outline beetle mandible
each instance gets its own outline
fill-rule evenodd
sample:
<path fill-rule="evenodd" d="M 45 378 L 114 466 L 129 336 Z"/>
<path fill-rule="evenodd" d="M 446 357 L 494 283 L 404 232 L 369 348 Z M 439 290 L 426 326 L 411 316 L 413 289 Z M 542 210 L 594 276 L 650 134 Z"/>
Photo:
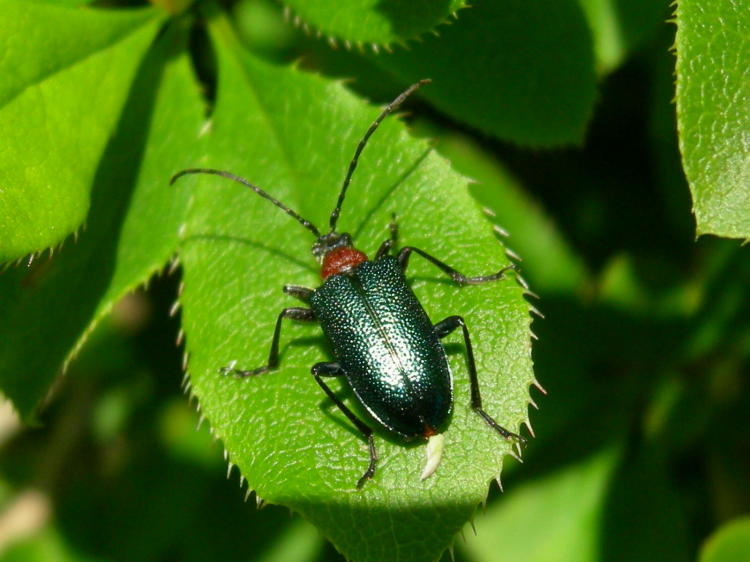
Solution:
<path fill-rule="evenodd" d="M 329 231 L 323 234 L 308 220 L 244 178 L 218 169 L 193 168 L 180 171 L 171 178 L 170 184 L 187 174 L 213 174 L 239 182 L 287 213 L 315 235 L 312 253 L 321 265 L 322 285 L 316 289 L 285 284 L 283 292 L 299 299 L 310 307 L 285 307 L 277 317 L 267 364 L 251 370 L 235 369 L 234 364 L 220 369 L 221 373 L 242 377 L 258 376 L 277 368 L 279 363 L 279 339 L 283 318 L 306 322 L 318 321 L 332 346 L 336 361 L 316 363 L 311 370 L 314 379 L 329 398 L 354 425 L 367 441 L 369 448 L 369 465 L 357 482 L 358 489 L 375 474 L 377 456 L 372 428 L 339 399 L 325 382 L 324 377 L 344 377 L 360 402 L 374 420 L 388 430 L 407 440 L 428 438 L 427 463 L 421 475 L 422 479 L 429 477 L 437 467 L 443 446 L 442 430 L 451 414 L 453 405 L 453 380 L 441 339 L 460 328 L 463 334 L 471 389 L 471 407 L 502 437 L 523 444 L 525 439 L 501 426 L 483 409 L 469 330 L 462 316 L 451 316 L 433 325 L 406 281 L 405 272 L 411 255 L 416 254 L 433 264 L 460 286 L 501 280 L 513 264 L 489 275 L 468 277 L 418 247 L 406 246 L 391 255 L 397 243 L 397 225 L 391 224 L 391 236 L 380 245 L 373 260 L 354 248 L 350 234 L 336 232 L 336 225 L 348 187 L 364 147 L 381 122 L 418 88 L 431 80 L 425 79 L 412 85 L 387 105 L 367 130 L 355 151 L 329 221 Z"/>

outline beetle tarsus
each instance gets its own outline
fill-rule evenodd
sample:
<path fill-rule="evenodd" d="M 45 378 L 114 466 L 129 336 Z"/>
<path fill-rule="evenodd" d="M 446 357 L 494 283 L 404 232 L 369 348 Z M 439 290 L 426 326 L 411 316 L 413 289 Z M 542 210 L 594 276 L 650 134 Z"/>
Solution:
<path fill-rule="evenodd" d="M 322 379 L 323 376 L 342 376 L 346 373 L 338 362 L 322 362 L 316 364 L 312 367 L 311 371 L 316 381 L 329 398 L 356 427 L 367 440 L 369 449 L 370 461 L 367 469 L 357 482 L 357 488 L 361 488 L 367 480 L 372 478 L 376 470 L 377 456 L 372 429 L 358 418 L 336 395 Z"/>
<path fill-rule="evenodd" d="M 363 475 L 361 476 L 356 485 L 358 489 L 362 488 L 366 481 L 372 479 L 375 473 L 377 460 L 377 455 L 374 443 L 374 439 L 372 434 L 367 436 L 370 456 L 370 462 L 367 469 Z"/>
<path fill-rule="evenodd" d="M 414 252 L 426 259 L 445 273 L 459 286 L 470 285 L 476 285 L 488 282 L 502 280 L 507 271 L 516 271 L 519 269 L 514 263 L 504 267 L 497 272 L 489 275 L 470 277 L 466 276 L 437 258 L 418 248 L 410 246 L 406 246 L 399 251 L 397 259 L 404 271 L 408 265 L 409 258 L 412 252 Z"/>
<path fill-rule="evenodd" d="M 453 277 L 455 282 L 460 285 L 476 285 L 484 283 L 503 279 L 507 271 L 517 271 L 518 269 L 517 264 L 511 264 L 504 267 L 494 274 L 483 276 L 467 277 L 459 273 L 457 277 Z"/>
<path fill-rule="evenodd" d="M 244 378 L 264 374 L 277 368 L 279 361 L 279 343 L 282 318 L 287 318 L 299 321 L 311 322 L 316 320 L 314 313 L 311 309 L 299 307 L 291 307 L 283 309 L 279 314 L 275 326 L 271 347 L 267 364 L 258 368 L 250 370 L 235 369 L 236 361 L 232 361 L 229 365 L 221 368 L 219 372 L 223 375 L 230 375 L 236 378 Z M 286 285 L 284 291 L 295 296 L 302 297 L 307 289 L 303 287 Z"/>
<path fill-rule="evenodd" d="M 501 436 L 507 440 L 513 440 L 523 446 L 527 445 L 527 439 L 506 429 L 500 425 L 488 414 L 480 407 L 473 407 L 473 409 L 484 419 L 487 424 L 498 432 Z"/>
<path fill-rule="evenodd" d="M 220 371 L 221 374 L 227 376 L 232 376 L 235 378 L 243 378 L 260 375 L 269 372 L 273 368 L 267 365 L 262 367 L 251 370 L 247 370 L 237 369 L 232 366 L 226 366 L 221 368 Z"/>

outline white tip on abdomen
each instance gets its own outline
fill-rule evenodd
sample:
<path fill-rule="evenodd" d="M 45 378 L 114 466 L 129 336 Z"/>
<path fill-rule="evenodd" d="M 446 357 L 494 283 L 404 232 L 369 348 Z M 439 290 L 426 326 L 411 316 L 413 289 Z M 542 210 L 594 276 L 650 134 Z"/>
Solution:
<path fill-rule="evenodd" d="M 426 449 L 426 454 L 427 460 L 420 477 L 422 481 L 428 478 L 437 470 L 440 463 L 444 447 L 445 439 L 443 434 L 436 434 L 429 437 Z"/>

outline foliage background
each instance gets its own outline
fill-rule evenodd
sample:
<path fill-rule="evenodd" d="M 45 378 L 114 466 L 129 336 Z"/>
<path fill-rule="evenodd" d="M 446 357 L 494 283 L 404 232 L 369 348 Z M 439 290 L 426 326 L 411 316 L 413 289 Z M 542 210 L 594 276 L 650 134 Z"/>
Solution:
<path fill-rule="evenodd" d="M 504 494 L 495 487 L 453 548 L 457 560 L 741 560 L 750 558 L 750 450 L 747 370 L 750 339 L 747 250 L 737 242 L 749 236 L 750 15 L 731 2 L 678 2 L 675 15 L 666 2 L 586 0 L 548 2 L 542 11 L 523 1 L 448 3 L 413 20 L 398 17 L 398 2 L 356 3 L 356 16 L 335 17 L 325 2 L 292 2 L 283 6 L 261 0 L 244 0 L 224 5 L 242 48 L 273 62 L 319 73 L 325 82 L 344 78 L 357 95 L 380 105 L 417 78 L 429 76 L 435 81 L 410 105 L 412 134 L 426 138 L 461 173 L 474 179 L 471 196 L 496 212 L 495 222 L 507 230 L 546 319 L 535 322 L 534 369 L 549 395 L 532 394 L 541 409 L 530 416 L 537 436 L 525 452 L 525 466 L 509 463 L 503 473 Z M 3 0 L 0 33 L 8 61 L 24 62 L 3 75 L 0 205 L 3 260 L 13 260 L 60 243 L 87 218 L 80 242 L 65 241 L 53 267 L 47 255 L 37 255 L 34 266 L 11 265 L 0 278 L 0 382 L 33 427 L 23 427 L 7 402 L 0 417 L 0 557 L 12 560 L 161 560 L 165 559 L 336 560 L 342 557 L 309 523 L 280 506 L 244 503 L 235 472 L 227 482 L 221 452 L 179 388 L 182 353 L 174 344 L 180 321 L 169 315 L 180 278 L 162 273 L 113 307 L 114 299 L 160 271 L 176 245 L 175 223 L 190 203 L 185 195 L 163 195 L 164 162 L 172 169 L 193 165 L 203 152 L 194 132 L 201 124 L 200 104 L 213 99 L 212 82 L 201 74 L 203 91 L 174 87 L 194 81 L 187 59 L 162 36 L 191 28 L 193 12 L 165 28 L 169 12 L 180 12 L 183 3 L 164 0 L 144 17 L 138 10 L 106 27 L 76 15 L 77 27 L 61 25 L 66 11 L 88 2 L 40 0 L 30 3 Z M 121 209 L 160 209 L 169 196 L 171 213 L 157 215 L 164 231 L 139 236 L 126 225 L 94 241 L 85 232 L 104 232 Z M 34 408 L 61 365 L 54 362 L 84 340 L 77 325 L 102 319 L 63 378 L 56 379 L 41 411 Z M 50 73 L 56 63 L 55 112 L 42 128 L 37 91 L 24 85 Z M 158 186 L 140 199 L 121 194 L 97 200 L 97 187 L 124 179 Z M 381 536 L 383 524 L 355 529 L 346 521 L 336 547 L 358 560 L 369 556 L 349 549 L 347 536 Z M 10 23 L 32 20 L 43 57 L 13 39 Z M 401 558 L 429 559 L 453 538 L 438 530 L 434 543 L 405 548 Z M 178 61 L 168 71 L 173 89 L 152 87 L 162 60 Z M 150 251 L 119 254 L 107 240 L 128 239 Z M 243 153 L 247 139 L 226 137 L 215 151 Z M 27 308 L 24 298 L 51 266 L 52 278 Z M 192 30 L 191 52 L 206 56 L 207 34 Z M 114 278 L 100 301 L 85 298 L 103 290 L 96 280 Z M 91 121 L 78 121 L 82 106 L 97 107 Z M 82 54 L 89 66 L 59 73 Z M 105 58 L 108 47 L 124 43 L 120 59 Z M 116 63 L 119 72 L 102 82 L 103 67 Z M 336 157 L 309 166 L 342 168 Z M 110 12 L 122 2 L 99 2 L 96 9 Z M 196 59 L 194 68 L 211 70 L 211 61 Z M 59 299 L 73 285 L 81 292 Z"/>

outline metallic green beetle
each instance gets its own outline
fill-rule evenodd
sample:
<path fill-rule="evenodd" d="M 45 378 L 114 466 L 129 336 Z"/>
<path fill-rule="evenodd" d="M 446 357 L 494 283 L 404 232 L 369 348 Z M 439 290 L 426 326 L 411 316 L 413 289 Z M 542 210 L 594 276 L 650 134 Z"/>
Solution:
<path fill-rule="evenodd" d="M 309 221 L 247 180 L 222 170 L 200 168 L 183 170 L 174 175 L 170 183 L 186 174 L 213 174 L 239 182 L 271 202 L 299 222 L 317 237 L 311 251 L 321 264 L 322 287 L 311 289 L 295 285 L 285 285 L 283 291 L 309 304 L 310 308 L 292 307 L 283 309 L 277 318 L 267 365 L 251 370 L 236 369 L 234 365 L 222 368 L 220 372 L 240 377 L 257 376 L 277 368 L 279 361 L 279 341 L 282 319 L 287 318 L 299 321 L 318 321 L 332 345 L 336 361 L 319 363 L 311 368 L 316 381 L 327 395 L 368 441 L 370 459 L 368 467 L 356 484 L 360 487 L 375 474 L 377 458 L 372 429 L 346 406 L 330 389 L 322 377 L 343 376 L 371 417 L 385 428 L 407 440 L 423 437 L 428 439 L 428 461 L 421 478 L 428 478 L 438 466 L 443 443 L 442 433 L 453 408 L 453 382 L 445 351 L 439 340 L 459 328 L 463 331 L 471 389 L 471 407 L 504 438 L 525 444 L 524 438 L 505 429 L 483 410 L 471 341 L 467 327 L 461 316 L 451 316 L 433 325 L 406 281 L 404 273 L 411 253 L 416 253 L 434 264 L 459 285 L 476 284 L 502 279 L 505 272 L 516 267 L 511 265 L 487 276 L 467 277 L 436 258 L 417 248 L 408 246 L 391 255 L 397 241 L 397 226 L 391 224 L 391 237 L 381 244 L 373 261 L 353 247 L 350 234 L 336 232 L 336 224 L 347 189 L 362 150 L 383 119 L 397 108 L 414 91 L 429 80 L 423 80 L 412 85 L 387 106 L 368 129 L 357 147 L 329 222 L 330 230 L 324 235 Z"/>

